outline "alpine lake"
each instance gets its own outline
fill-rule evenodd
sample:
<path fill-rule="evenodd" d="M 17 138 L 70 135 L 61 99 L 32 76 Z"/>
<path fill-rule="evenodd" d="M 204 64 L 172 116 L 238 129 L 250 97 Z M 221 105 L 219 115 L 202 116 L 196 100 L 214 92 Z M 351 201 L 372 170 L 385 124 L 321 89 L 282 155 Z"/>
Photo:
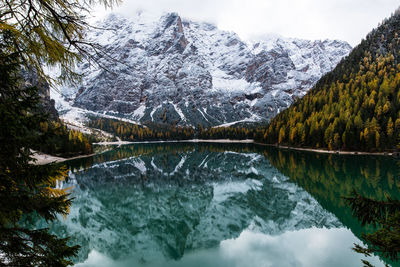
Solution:
<path fill-rule="evenodd" d="M 88 158 L 73 160 L 66 163 L 70 169 L 69 180 L 58 186 L 69 187 L 73 200 L 69 215 L 49 225 L 37 221 L 36 227 L 50 227 L 51 231 L 61 237 L 71 236 L 70 242 L 81 246 L 79 254 L 74 260 L 76 267 L 141 266 L 234 266 L 308 266 L 362 266 L 361 259 L 366 259 L 376 266 L 396 265 L 376 255 L 366 258 L 352 250 L 354 243 L 361 244 L 361 233 L 373 231 L 373 227 L 363 227 L 352 214 L 342 197 L 349 196 L 354 188 L 361 195 L 377 199 L 400 198 L 400 159 L 388 156 L 336 155 L 287 150 L 253 144 L 177 143 L 145 143 L 110 147 L 108 151 Z"/>

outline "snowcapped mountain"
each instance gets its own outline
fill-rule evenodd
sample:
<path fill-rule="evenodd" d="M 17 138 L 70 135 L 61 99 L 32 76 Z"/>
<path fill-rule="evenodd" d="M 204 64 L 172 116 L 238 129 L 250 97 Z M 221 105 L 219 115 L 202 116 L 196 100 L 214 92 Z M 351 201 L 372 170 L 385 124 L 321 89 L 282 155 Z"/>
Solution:
<path fill-rule="evenodd" d="M 276 36 L 269 37 L 262 41 L 247 43 L 243 41 L 235 33 L 218 30 L 213 24 L 195 22 L 183 19 L 177 13 L 169 13 L 160 18 L 156 18 L 144 13 L 139 13 L 133 18 L 127 18 L 112 14 L 98 25 L 101 29 L 89 32 L 89 38 L 102 44 L 114 60 L 105 57 L 100 61 L 109 71 L 94 68 L 85 63 L 78 66 L 79 71 L 86 76 L 79 87 L 62 88 L 62 93 L 67 96 L 72 107 L 59 113 L 68 116 L 68 111 L 75 114 L 78 108 L 83 115 L 87 112 L 123 118 L 143 124 L 150 123 L 164 123 L 182 125 L 204 126 L 229 125 L 239 121 L 257 121 L 268 120 L 281 110 L 288 107 L 296 98 L 304 95 L 323 74 L 333 69 L 341 59 L 349 53 L 351 48 L 348 43 L 336 40 L 312 41 L 285 38 Z"/>

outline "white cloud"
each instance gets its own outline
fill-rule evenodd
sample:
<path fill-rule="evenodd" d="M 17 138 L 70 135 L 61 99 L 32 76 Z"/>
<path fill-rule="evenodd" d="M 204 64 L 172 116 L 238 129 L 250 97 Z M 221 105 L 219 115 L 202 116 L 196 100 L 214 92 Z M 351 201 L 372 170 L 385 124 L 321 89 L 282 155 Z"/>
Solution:
<path fill-rule="evenodd" d="M 221 242 L 219 247 L 203 250 L 185 251 L 185 255 L 178 261 L 155 262 L 149 261 L 145 266 L 152 267 L 160 267 L 209 266 L 221 267 L 232 266 L 236 267 L 271 266 L 290 267 L 294 266 L 303 267 L 311 267 L 322 266 L 326 267 L 347 266 L 361 266 L 361 259 L 366 259 L 376 266 L 384 266 L 377 256 L 374 256 L 366 258 L 359 254 L 351 250 L 353 243 L 361 243 L 350 230 L 344 228 L 336 229 L 314 228 L 286 232 L 280 235 L 273 236 L 265 234 L 244 230 L 237 238 L 225 240 Z M 115 261 L 104 255 L 95 251 L 91 251 L 88 256 L 88 259 L 82 263 L 75 265 L 75 267 L 95 267 L 113 266 L 120 267 L 135 266 L 136 259 L 120 259 Z"/>
<path fill-rule="evenodd" d="M 220 245 L 220 253 L 223 259 L 230 263 L 225 266 L 299 266 L 324 266 L 328 267 L 339 266 L 359 266 L 362 256 L 351 250 L 352 243 L 359 243 L 359 240 L 354 236 L 350 230 L 343 228 L 336 228 L 330 229 L 313 227 L 296 231 L 288 231 L 280 235 L 273 236 L 245 230 L 235 239 L 230 239 L 222 241 Z M 367 259 L 376 266 L 383 266 L 378 257 L 372 257 Z"/>
<path fill-rule="evenodd" d="M 350 1 L 344 0 L 257 0 L 131 0 L 126 0 L 114 11 L 129 16 L 139 10 L 150 11 L 154 13 L 175 12 L 186 18 L 193 20 L 205 21 L 215 23 L 219 28 L 236 32 L 244 39 L 258 38 L 264 34 L 271 33 L 276 33 L 284 36 L 308 39 L 338 39 L 345 40 L 354 45 L 358 44 L 361 39 L 373 28 L 386 17 L 390 15 L 399 5 L 398 0 L 356 0 Z M 98 16 L 105 12 L 97 12 Z"/>

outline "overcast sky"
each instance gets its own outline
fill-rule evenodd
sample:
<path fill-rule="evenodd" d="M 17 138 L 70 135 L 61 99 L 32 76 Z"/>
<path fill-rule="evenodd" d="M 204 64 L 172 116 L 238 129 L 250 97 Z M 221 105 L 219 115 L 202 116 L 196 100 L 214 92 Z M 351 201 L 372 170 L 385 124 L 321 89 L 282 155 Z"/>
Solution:
<path fill-rule="evenodd" d="M 347 41 L 353 46 L 357 45 L 367 33 L 386 17 L 390 16 L 393 11 L 400 6 L 400 0 L 268 0 L 124 0 L 122 4 L 112 11 L 129 16 L 140 10 L 149 10 L 153 13 L 177 12 L 183 17 L 193 20 L 210 22 L 216 24 L 220 29 L 234 31 L 246 40 L 262 38 L 263 35 L 273 33 L 288 37 L 292 37 L 308 39 L 338 39 Z M 102 17 L 105 12 L 96 12 L 97 16 Z"/>

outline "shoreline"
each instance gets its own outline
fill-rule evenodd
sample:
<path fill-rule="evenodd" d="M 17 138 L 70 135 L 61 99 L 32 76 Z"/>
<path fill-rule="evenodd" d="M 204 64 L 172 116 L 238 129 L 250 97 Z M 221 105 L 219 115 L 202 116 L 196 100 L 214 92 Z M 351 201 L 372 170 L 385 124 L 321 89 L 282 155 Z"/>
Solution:
<path fill-rule="evenodd" d="M 54 156 L 48 154 L 40 153 L 35 152 L 32 156 L 35 160 L 33 162 L 34 165 L 44 165 L 52 163 L 58 163 L 76 159 L 90 157 L 96 155 L 96 153 L 89 154 L 85 155 L 81 155 L 69 158 L 66 158 Z"/>
<path fill-rule="evenodd" d="M 293 150 L 311 152 L 319 153 L 324 154 L 346 155 L 352 155 L 359 156 L 357 155 L 386 156 L 395 156 L 399 153 L 397 152 L 372 152 L 352 151 L 331 150 L 318 149 L 310 148 L 304 148 L 285 146 L 284 145 L 270 144 L 254 142 L 254 144 L 279 148 L 289 150 Z"/>
<path fill-rule="evenodd" d="M 254 140 L 250 139 L 239 140 L 221 139 L 212 139 L 208 140 L 198 139 L 192 139 L 188 140 L 178 140 L 156 141 L 142 141 L 138 142 L 122 141 L 121 140 L 112 142 L 105 142 L 93 143 L 93 145 L 118 145 L 116 146 L 135 144 L 146 144 L 169 143 L 254 143 Z M 106 152 L 104 151 L 98 153 L 94 153 L 85 155 L 81 155 L 69 158 L 59 157 L 43 153 L 39 153 L 35 151 L 32 157 L 36 160 L 32 162 L 35 165 L 43 165 L 53 163 L 58 163 L 76 159 L 89 157 Z"/>
<path fill-rule="evenodd" d="M 93 143 L 93 145 L 122 145 L 137 144 L 141 144 L 172 143 L 254 143 L 253 139 L 236 140 L 226 139 L 190 139 L 188 140 L 167 140 L 161 141 L 163 140 L 157 141 L 136 141 L 138 142 L 132 141 L 121 141 L 107 142 L 103 142 Z"/>
<path fill-rule="evenodd" d="M 140 144 L 148 144 L 171 143 L 224 143 L 222 144 L 233 143 L 254 144 L 256 145 L 274 147 L 280 149 L 292 150 L 310 152 L 325 154 L 344 155 L 353 155 L 357 156 L 361 155 L 380 156 L 400 156 L 399 152 L 371 152 L 351 151 L 329 150 L 309 148 L 304 148 L 285 146 L 284 145 L 270 144 L 256 142 L 252 139 L 237 140 L 225 139 L 191 139 L 189 140 L 176 140 L 154 141 L 124 141 L 120 140 L 112 142 L 103 142 L 93 143 L 93 145 L 98 145 L 102 146 L 109 145 L 115 145 L 119 146 L 123 145 Z M 86 155 L 81 155 L 69 158 L 58 157 L 47 154 L 35 152 L 32 156 L 35 160 L 32 164 L 39 165 L 43 165 L 53 163 L 58 163 L 76 159 L 90 157 L 99 154 L 103 153 L 104 151 L 100 153 L 94 153 Z"/>
<path fill-rule="evenodd" d="M 121 140 L 113 142 L 105 142 L 93 143 L 93 145 L 119 145 L 139 144 L 176 143 L 245 143 L 249 144 L 251 143 L 257 145 L 274 147 L 289 150 L 293 150 L 311 152 L 324 154 L 347 155 L 355 155 L 388 156 L 395 156 L 400 152 L 374 152 L 352 151 L 329 150 L 310 148 L 305 148 L 285 146 L 284 145 L 270 144 L 256 142 L 252 139 L 237 140 L 225 139 L 191 139 L 187 140 L 171 140 L 149 141 L 121 141 Z"/>

